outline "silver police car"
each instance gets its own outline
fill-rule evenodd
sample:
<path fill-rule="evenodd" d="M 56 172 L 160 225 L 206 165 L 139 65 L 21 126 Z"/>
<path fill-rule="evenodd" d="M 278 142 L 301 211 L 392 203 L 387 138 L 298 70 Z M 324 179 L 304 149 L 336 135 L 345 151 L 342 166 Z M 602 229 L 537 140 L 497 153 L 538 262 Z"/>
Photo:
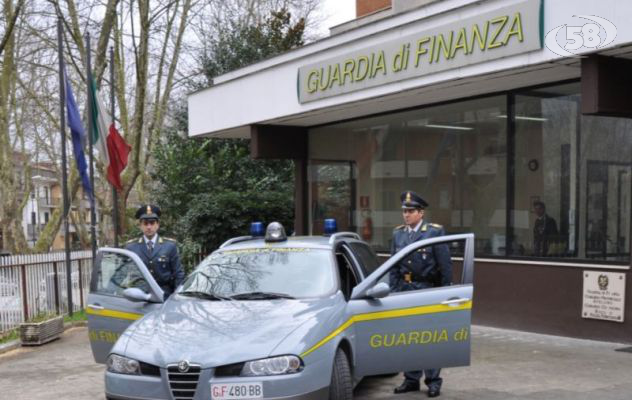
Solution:
<path fill-rule="evenodd" d="M 139 258 L 128 250 L 100 248 L 93 270 L 87 309 L 90 341 L 95 360 L 106 365 L 105 390 L 107 399 L 233 400 L 247 399 L 352 399 L 354 386 L 364 376 L 418 369 L 469 365 L 474 235 L 462 234 L 429 239 L 411 244 L 380 265 L 374 251 L 354 233 L 336 233 L 325 236 L 286 237 L 281 224 L 271 222 L 263 237 L 248 236 L 231 239 L 202 261 L 172 296 L 163 302 L 163 293 Z M 439 243 L 459 244 L 462 258 L 461 281 L 451 286 L 397 293 L 391 292 L 388 283 L 389 270 L 407 255 Z"/>

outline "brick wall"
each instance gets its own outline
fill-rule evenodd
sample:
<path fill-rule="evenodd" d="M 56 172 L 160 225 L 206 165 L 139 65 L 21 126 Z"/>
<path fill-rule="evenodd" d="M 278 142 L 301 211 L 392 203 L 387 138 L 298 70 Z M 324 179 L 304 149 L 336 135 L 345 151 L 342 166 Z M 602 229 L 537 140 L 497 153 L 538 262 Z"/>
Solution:
<path fill-rule="evenodd" d="M 372 13 L 378 10 L 383 9 L 392 5 L 392 0 L 356 0 L 356 17 L 361 17 L 368 14 Z"/>

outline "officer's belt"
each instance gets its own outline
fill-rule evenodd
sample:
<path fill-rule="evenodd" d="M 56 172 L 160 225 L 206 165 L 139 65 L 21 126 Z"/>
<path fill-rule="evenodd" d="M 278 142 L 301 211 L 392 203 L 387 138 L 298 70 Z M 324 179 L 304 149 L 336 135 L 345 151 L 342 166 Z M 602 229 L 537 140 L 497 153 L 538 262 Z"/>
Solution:
<path fill-rule="evenodd" d="M 405 270 L 411 275 L 411 282 L 434 282 L 434 280 L 439 274 L 437 268 L 437 264 L 430 268 L 426 268 L 421 275 L 414 273 L 416 272 L 403 262 L 400 262 L 400 265 L 403 265 Z"/>

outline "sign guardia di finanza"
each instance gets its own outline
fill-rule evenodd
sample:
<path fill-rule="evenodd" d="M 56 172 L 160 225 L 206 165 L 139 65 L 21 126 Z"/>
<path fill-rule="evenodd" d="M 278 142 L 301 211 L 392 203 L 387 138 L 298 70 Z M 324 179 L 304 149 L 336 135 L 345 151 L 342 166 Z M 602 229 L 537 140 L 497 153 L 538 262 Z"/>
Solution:
<path fill-rule="evenodd" d="M 432 73 L 518 54 L 542 48 L 543 27 L 542 4 L 541 0 L 526 0 L 510 6 L 504 7 L 450 24 L 444 25 L 380 44 L 299 68 L 298 75 L 298 99 L 302 103 L 407 79 L 418 77 Z M 421 20 L 413 24 L 422 25 L 428 22 Z M 407 25 L 400 29 L 408 29 Z"/>

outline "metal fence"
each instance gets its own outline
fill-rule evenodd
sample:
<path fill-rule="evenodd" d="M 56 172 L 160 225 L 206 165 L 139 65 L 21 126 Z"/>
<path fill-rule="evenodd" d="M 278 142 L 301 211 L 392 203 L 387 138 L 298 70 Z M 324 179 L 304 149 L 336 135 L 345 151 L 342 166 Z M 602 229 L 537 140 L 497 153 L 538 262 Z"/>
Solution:
<path fill-rule="evenodd" d="M 0 257 L 0 334 L 15 328 L 22 322 L 44 315 L 55 314 L 59 315 L 68 313 L 66 265 L 64 252 Z M 71 252 L 71 275 L 73 312 L 83 309 L 87 299 L 92 263 L 92 255 L 90 250 Z"/>

